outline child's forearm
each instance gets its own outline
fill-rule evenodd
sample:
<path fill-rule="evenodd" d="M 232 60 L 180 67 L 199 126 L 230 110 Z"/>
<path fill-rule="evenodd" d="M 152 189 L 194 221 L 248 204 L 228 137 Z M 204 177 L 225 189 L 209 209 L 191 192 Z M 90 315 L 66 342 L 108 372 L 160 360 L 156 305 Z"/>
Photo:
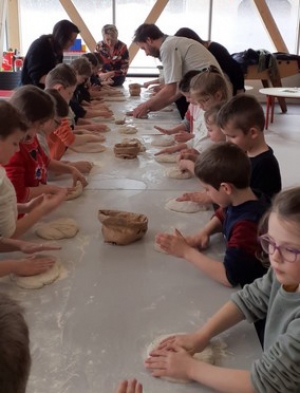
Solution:
<path fill-rule="evenodd" d="M 67 173 L 72 174 L 73 172 L 73 168 L 69 165 L 57 160 L 51 159 L 49 164 L 48 169 L 52 172 L 59 173 L 64 174 L 62 173 Z M 78 137 L 77 135 L 76 138 Z"/>
<path fill-rule="evenodd" d="M 202 235 L 204 233 L 209 236 L 213 235 L 211 234 L 220 233 L 222 230 L 222 224 L 219 219 L 215 216 L 214 215 L 211 219 L 204 227 L 201 231 Z"/>
<path fill-rule="evenodd" d="M 226 275 L 226 271 L 223 263 L 210 258 L 205 255 L 197 250 L 197 249 L 193 247 L 189 247 L 183 258 L 198 268 L 207 275 L 214 280 L 219 282 L 224 285 L 230 287 L 232 286 L 228 280 Z"/>
<path fill-rule="evenodd" d="M 189 377 L 193 380 L 214 390 L 220 392 L 229 393 L 256 393 L 251 382 L 250 373 L 249 371 L 224 368 L 211 365 L 207 363 L 197 361 L 193 359 L 189 366 L 188 373 Z"/>
<path fill-rule="evenodd" d="M 207 342 L 218 335 L 226 331 L 237 324 L 245 319 L 245 316 L 235 304 L 234 302 L 228 301 L 210 318 L 207 321 L 204 326 L 195 333 L 201 343 L 204 341 Z"/>
<path fill-rule="evenodd" d="M 12 237 L 13 238 L 15 239 L 20 237 L 21 236 L 36 223 L 42 218 L 45 213 L 38 207 L 32 210 L 32 211 L 25 215 L 17 221 L 16 225 L 16 229 Z"/>

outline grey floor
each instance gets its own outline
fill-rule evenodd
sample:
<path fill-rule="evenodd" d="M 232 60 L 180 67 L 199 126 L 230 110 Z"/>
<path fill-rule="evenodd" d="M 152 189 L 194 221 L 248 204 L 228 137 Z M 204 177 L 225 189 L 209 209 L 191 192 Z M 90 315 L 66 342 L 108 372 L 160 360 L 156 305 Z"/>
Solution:
<path fill-rule="evenodd" d="M 300 185 L 300 171 L 298 166 L 300 162 L 300 158 L 299 154 L 300 150 L 300 106 L 296 104 L 287 104 L 288 109 L 287 113 L 281 113 L 280 107 L 276 104 L 274 114 L 274 122 L 269 125 L 269 129 L 265 132 L 267 143 L 272 147 L 280 165 L 282 178 L 282 183 L 284 188 L 287 187 L 296 186 Z"/>

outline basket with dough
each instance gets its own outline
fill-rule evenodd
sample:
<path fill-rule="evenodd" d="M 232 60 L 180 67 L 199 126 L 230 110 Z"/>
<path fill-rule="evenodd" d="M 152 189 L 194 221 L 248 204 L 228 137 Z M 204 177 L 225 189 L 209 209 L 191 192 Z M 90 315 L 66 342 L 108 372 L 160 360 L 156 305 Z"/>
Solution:
<path fill-rule="evenodd" d="M 114 153 L 116 157 L 126 159 L 135 159 L 140 151 L 140 147 L 139 143 L 135 142 L 127 142 L 125 143 L 119 143 L 115 144 L 114 149 Z"/>
<path fill-rule="evenodd" d="M 98 218 L 102 225 L 102 231 L 103 237 L 105 242 L 111 243 L 119 245 L 126 245 L 136 241 L 140 239 L 144 236 L 147 231 L 148 227 L 148 219 L 145 215 L 141 214 L 123 211 L 115 210 L 98 210 Z"/>
<path fill-rule="evenodd" d="M 141 85 L 137 83 L 131 83 L 133 84 L 129 84 L 129 91 L 131 96 L 139 96 L 141 92 Z"/>

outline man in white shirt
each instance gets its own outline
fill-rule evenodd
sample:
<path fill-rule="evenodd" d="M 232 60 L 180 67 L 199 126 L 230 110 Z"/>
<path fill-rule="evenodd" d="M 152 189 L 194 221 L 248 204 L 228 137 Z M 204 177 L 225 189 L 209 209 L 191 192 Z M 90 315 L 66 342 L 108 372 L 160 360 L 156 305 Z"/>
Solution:
<path fill-rule="evenodd" d="M 167 106 L 180 98 L 181 94 L 178 91 L 177 86 L 181 79 L 188 71 L 205 69 L 211 65 L 216 66 L 222 75 L 222 71 L 216 59 L 203 45 L 194 40 L 182 37 L 168 36 L 161 32 L 161 31 L 155 24 L 142 24 L 135 32 L 134 41 L 145 53 L 148 56 L 152 56 L 160 59 L 163 65 L 165 85 L 157 94 L 134 109 L 133 114 L 136 117 L 141 117 L 150 111 L 157 111 Z"/>

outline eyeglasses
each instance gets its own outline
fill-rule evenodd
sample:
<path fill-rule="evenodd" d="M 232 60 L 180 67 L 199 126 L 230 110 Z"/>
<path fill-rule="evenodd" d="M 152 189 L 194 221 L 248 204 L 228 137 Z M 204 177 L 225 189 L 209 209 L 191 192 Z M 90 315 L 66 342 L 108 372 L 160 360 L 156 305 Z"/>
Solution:
<path fill-rule="evenodd" d="M 297 259 L 300 254 L 300 249 L 295 248 L 291 246 L 285 245 L 287 246 L 281 246 L 277 245 L 274 241 L 270 239 L 268 235 L 264 235 L 259 237 L 259 240 L 262 248 L 264 252 L 265 252 L 269 255 L 273 255 L 275 252 L 275 250 L 277 250 L 284 261 L 292 263 L 296 262 Z"/>

